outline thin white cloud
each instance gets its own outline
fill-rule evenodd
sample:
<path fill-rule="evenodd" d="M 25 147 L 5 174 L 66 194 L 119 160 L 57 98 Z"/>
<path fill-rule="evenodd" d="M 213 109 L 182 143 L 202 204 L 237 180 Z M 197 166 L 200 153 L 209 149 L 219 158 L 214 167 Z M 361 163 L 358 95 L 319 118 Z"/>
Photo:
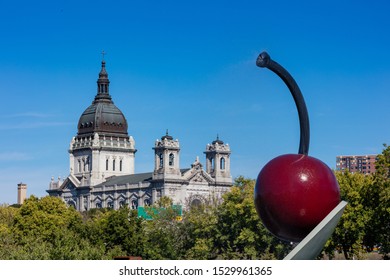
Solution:
<path fill-rule="evenodd" d="M 28 129 L 32 129 L 46 127 L 65 126 L 75 125 L 71 122 L 53 122 L 49 121 L 47 122 L 28 122 L 16 124 L 14 123 L 6 123 L 0 124 L 0 130 L 13 130 Z"/>
<path fill-rule="evenodd" d="M 32 129 L 48 127 L 63 126 L 74 125 L 70 122 L 56 121 L 52 121 L 58 119 L 56 115 L 48 113 L 42 112 L 36 112 L 32 111 L 30 112 L 19 112 L 12 114 L 4 115 L 0 117 L 0 130 L 9 130 Z"/>
<path fill-rule="evenodd" d="M 23 161 L 32 159 L 31 155 L 25 154 L 27 153 L 15 152 L 2 152 L 4 153 L 0 153 L 0 161 Z"/>
<path fill-rule="evenodd" d="M 37 112 L 22 112 L 20 113 L 16 113 L 2 116 L 5 118 L 21 118 L 25 117 L 32 118 L 45 118 L 52 117 L 55 115 L 45 113 Z"/>

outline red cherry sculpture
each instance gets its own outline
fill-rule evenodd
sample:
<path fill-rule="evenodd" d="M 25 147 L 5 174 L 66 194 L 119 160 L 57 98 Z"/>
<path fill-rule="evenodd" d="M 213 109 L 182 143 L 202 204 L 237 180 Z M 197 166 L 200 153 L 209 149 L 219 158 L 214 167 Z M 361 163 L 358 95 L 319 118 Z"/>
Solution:
<path fill-rule="evenodd" d="M 257 212 L 267 229 L 278 238 L 292 242 L 298 242 L 308 235 L 313 228 L 318 225 L 324 217 L 340 203 L 340 193 L 337 181 L 331 169 L 321 161 L 313 157 L 308 156 L 309 140 L 309 121 L 306 106 L 302 95 L 295 81 L 284 68 L 271 59 L 267 53 L 263 52 L 258 56 L 257 63 L 258 67 L 266 67 L 281 77 L 291 91 L 297 106 L 300 121 L 301 135 L 299 153 L 282 155 L 273 159 L 265 165 L 259 174 L 256 182 L 254 199 Z"/>
<path fill-rule="evenodd" d="M 268 230 L 281 239 L 294 242 L 299 242 L 339 203 L 339 188 L 335 177 L 329 167 L 319 160 L 309 156 L 297 154 L 287 154 L 275 158 L 265 165 L 259 174 L 257 179 L 255 191 L 255 203 L 256 209 Z"/>

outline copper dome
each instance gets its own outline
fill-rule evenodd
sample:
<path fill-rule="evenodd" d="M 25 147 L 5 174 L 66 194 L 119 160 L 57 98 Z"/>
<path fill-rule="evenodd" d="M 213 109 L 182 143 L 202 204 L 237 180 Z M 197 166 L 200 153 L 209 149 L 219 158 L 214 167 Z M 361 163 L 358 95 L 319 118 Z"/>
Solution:
<path fill-rule="evenodd" d="M 99 78 L 97 82 L 98 86 L 98 92 L 92 104 L 84 111 L 79 120 L 78 125 L 78 136 L 84 136 L 96 133 L 103 134 L 107 134 L 113 136 L 128 136 L 128 127 L 126 119 L 122 112 L 115 106 L 109 93 L 109 84 L 108 75 L 105 68 L 105 62 L 102 60 L 102 68 L 99 74 Z"/>

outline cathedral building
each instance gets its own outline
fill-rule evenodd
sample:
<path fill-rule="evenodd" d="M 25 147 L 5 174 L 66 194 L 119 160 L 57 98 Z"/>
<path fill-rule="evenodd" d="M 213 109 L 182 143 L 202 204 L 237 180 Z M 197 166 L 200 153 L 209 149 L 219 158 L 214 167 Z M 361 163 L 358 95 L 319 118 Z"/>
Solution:
<path fill-rule="evenodd" d="M 69 149 L 70 165 L 70 175 L 65 179 L 51 180 L 47 191 L 50 196 L 60 197 L 69 205 L 80 211 L 84 211 L 94 208 L 109 208 L 118 209 L 122 206 L 127 205 L 135 210 L 140 206 L 150 206 L 164 196 L 170 197 L 174 204 L 182 205 L 184 209 L 192 205 L 200 204 L 210 199 L 220 199 L 223 193 L 227 192 L 232 185 L 232 179 L 230 171 L 230 146 L 218 138 L 210 144 L 207 144 L 204 152 L 206 161 L 205 170 L 197 157 L 190 168 L 180 169 L 180 142 L 167 133 L 154 143 L 154 171 L 146 173 L 135 173 L 135 157 L 136 151 L 134 138 L 128 134 L 128 125 L 125 117 L 114 103 L 109 92 L 109 78 L 103 60 L 97 83 L 97 93 L 91 105 L 84 111 L 79 120 L 77 135 L 72 138 Z"/>

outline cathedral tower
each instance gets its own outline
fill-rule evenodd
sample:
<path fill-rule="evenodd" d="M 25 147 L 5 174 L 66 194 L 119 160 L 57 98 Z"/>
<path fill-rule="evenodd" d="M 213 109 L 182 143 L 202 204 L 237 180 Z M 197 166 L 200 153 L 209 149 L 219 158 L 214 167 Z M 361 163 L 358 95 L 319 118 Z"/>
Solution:
<path fill-rule="evenodd" d="M 106 69 L 106 64 L 103 59 L 97 82 L 97 92 L 90 106 L 81 114 L 77 125 L 77 134 L 72 139 L 69 147 L 70 161 L 70 175 L 63 180 L 59 177 L 57 182 L 52 178 L 47 191 L 50 196 L 60 197 L 68 205 L 80 211 L 87 211 L 94 208 L 107 208 L 118 209 L 127 205 L 134 209 L 151 205 L 164 196 L 170 197 L 173 203 L 184 207 L 205 203 L 211 199 L 221 200 L 224 193 L 228 191 L 232 185 L 232 178 L 230 172 L 230 147 L 218 138 L 206 147 L 206 171 L 197 158 L 190 168 L 180 169 L 180 143 L 166 132 L 161 138 L 157 139 L 153 148 L 155 156 L 154 170 L 143 173 L 135 173 L 135 141 L 128 133 L 128 123 L 123 113 L 114 104 L 109 91 L 110 83 Z"/>
<path fill-rule="evenodd" d="M 173 137 L 168 135 L 168 130 L 165 135 L 160 140 L 156 140 L 154 149 L 155 151 L 155 166 L 153 176 L 153 180 L 164 179 L 169 179 L 180 178 L 181 172 L 180 174 L 179 156 L 180 146 L 178 140 L 173 140 Z"/>
<path fill-rule="evenodd" d="M 97 82 L 97 93 L 91 105 L 84 111 L 79 120 L 77 134 L 71 141 L 69 150 L 70 156 L 70 174 L 79 180 L 81 186 L 92 186 L 101 183 L 107 178 L 114 175 L 125 175 L 134 174 L 135 144 L 134 138 L 128 135 L 128 125 L 126 119 L 121 111 L 114 104 L 108 88 L 110 83 L 105 66 L 104 59 L 101 64 L 101 70 Z"/>
<path fill-rule="evenodd" d="M 206 146 L 206 151 L 204 152 L 206 156 L 206 172 L 211 175 L 211 177 L 215 179 L 216 182 L 227 183 L 231 183 L 232 179 L 230 171 L 230 155 L 231 153 L 229 145 L 220 140 L 218 136 L 216 140 Z"/>

